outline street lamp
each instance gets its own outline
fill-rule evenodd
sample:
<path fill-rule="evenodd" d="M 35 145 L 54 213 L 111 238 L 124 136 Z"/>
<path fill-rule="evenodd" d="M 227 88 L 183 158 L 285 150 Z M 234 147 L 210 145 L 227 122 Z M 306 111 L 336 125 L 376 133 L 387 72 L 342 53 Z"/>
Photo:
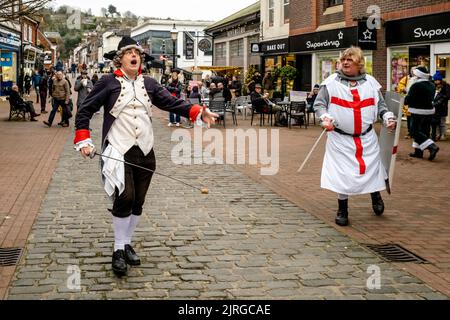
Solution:
<path fill-rule="evenodd" d="M 175 51 L 176 41 L 178 36 L 178 32 L 176 28 L 175 23 L 173 25 L 173 29 L 171 31 L 171 37 L 173 44 L 173 66 L 174 70 L 176 66 L 176 49 Z"/>

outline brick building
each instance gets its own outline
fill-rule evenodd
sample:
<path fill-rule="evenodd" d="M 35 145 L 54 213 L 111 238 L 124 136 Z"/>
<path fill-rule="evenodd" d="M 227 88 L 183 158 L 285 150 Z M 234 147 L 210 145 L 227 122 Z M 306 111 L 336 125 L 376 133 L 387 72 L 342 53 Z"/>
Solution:
<path fill-rule="evenodd" d="M 313 83 L 319 83 L 336 69 L 339 52 L 351 45 L 358 45 L 363 48 L 367 62 L 365 69 L 379 80 L 385 90 L 393 90 L 401 77 L 407 73 L 413 65 L 425 64 L 432 73 L 439 69 L 449 82 L 450 78 L 450 2 L 443 0 L 408 1 L 365 0 L 290 0 L 290 34 L 289 41 L 290 53 L 296 55 L 296 66 L 300 73 L 295 85 L 297 90 L 310 90 Z M 378 11 L 381 18 L 380 25 L 375 27 L 372 18 Z"/>

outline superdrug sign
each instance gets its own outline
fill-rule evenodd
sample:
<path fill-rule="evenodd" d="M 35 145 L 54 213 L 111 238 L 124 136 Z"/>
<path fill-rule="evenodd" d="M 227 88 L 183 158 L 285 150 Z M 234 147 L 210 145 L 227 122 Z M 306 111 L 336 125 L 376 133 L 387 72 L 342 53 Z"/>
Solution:
<path fill-rule="evenodd" d="M 386 42 L 388 46 L 402 44 L 420 42 L 429 42 L 450 41 L 450 12 L 446 12 L 444 13 L 424 16 L 405 19 L 386 22 Z"/>

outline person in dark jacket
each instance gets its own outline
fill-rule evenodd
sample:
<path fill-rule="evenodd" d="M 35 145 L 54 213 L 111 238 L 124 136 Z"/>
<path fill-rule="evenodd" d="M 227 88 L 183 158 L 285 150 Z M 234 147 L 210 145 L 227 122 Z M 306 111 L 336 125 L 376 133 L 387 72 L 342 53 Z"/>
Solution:
<path fill-rule="evenodd" d="M 46 104 L 48 88 L 48 77 L 46 72 L 44 71 L 42 71 L 41 81 L 40 82 L 39 87 L 39 91 L 41 107 L 41 112 L 42 114 L 46 114 L 48 112 L 44 109 L 46 109 Z"/>
<path fill-rule="evenodd" d="M 113 216 L 114 242 L 114 249 L 112 257 L 112 270 L 118 276 L 126 275 L 128 270 L 127 265 L 139 266 L 141 261 L 131 245 L 133 234 L 143 210 L 143 206 L 150 183 L 156 166 L 155 154 L 153 149 L 154 139 L 151 117 L 152 104 L 165 111 L 172 112 L 195 121 L 203 120 L 208 126 L 219 116 L 198 105 L 192 105 L 172 95 L 154 79 L 142 75 L 141 65 L 151 59 L 134 39 L 125 36 L 119 43 L 117 51 L 108 52 L 104 57 L 113 61 L 117 69 L 114 73 L 101 77 L 77 111 L 75 123 L 76 127 L 74 143 L 76 148 L 85 158 L 90 156 L 95 150 L 90 134 L 90 121 L 93 116 L 103 105 L 104 109 L 101 154 L 122 160 L 118 161 L 102 156 L 102 176 L 104 184 L 104 189 L 113 202 L 111 212 Z M 127 165 L 121 161 L 127 161 L 148 170 Z"/>
<path fill-rule="evenodd" d="M 404 101 L 405 104 L 408 105 L 411 116 L 411 133 L 414 140 L 413 145 L 415 151 L 409 155 L 412 157 L 419 158 L 423 158 L 423 151 L 428 149 L 430 153 L 428 158 L 431 162 L 435 158 L 439 148 L 430 138 L 430 128 L 432 117 L 435 112 L 433 104 L 435 93 L 435 86 L 430 80 L 430 76 L 427 69 L 422 66 L 418 66 L 413 72 L 417 79 L 411 87 Z"/>
<path fill-rule="evenodd" d="M 189 94 L 189 99 L 198 99 L 198 103 L 201 104 L 201 93 L 200 95 L 198 86 L 194 86 L 192 89 L 190 96 Z"/>
<path fill-rule="evenodd" d="M 444 81 L 441 73 L 438 70 L 433 77 L 434 82 L 436 87 L 436 94 L 433 103 L 435 110 L 431 126 L 432 126 L 432 133 L 431 133 L 433 141 L 446 140 L 447 125 L 446 124 L 446 118 L 448 115 L 448 102 L 450 98 L 450 85 Z"/>
<path fill-rule="evenodd" d="M 28 95 L 30 95 L 31 81 L 31 76 L 27 73 L 26 72 L 24 79 L 25 94 Z"/>
<path fill-rule="evenodd" d="M 170 92 L 173 97 L 180 98 L 181 96 L 182 89 L 182 85 L 181 83 L 178 79 L 178 72 L 174 71 L 173 73 L 172 71 L 172 76 L 170 81 L 166 88 Z M 174 126 L 172 125 L 180 126 L 181 118 L 180 116 L 176 114 L 171 112 L 169 115 L 169 122 L 168 126 Z"/>
<path fill-rule="evenodd" d="M 38 120 L 34 118 L 38 116 L 41 115 L 36 113 L 32 101 L 24 101 L 21 96 L 20 98 L 19 89 L 17 85 L 13 85 L 10 94 L 9 98 L 11 103 L 15 106 L 25 108 L 26 112 L 30 113 L 31 118 L 30 121 L 38 121 Z"/>

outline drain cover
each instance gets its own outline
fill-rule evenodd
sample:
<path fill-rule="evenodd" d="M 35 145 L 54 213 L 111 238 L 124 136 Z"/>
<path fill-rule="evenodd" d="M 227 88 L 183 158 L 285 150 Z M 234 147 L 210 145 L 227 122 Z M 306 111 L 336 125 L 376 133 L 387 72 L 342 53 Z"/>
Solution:
<path fill-rule="evenodd" d="M 13 266 L 17 264 L 20 259 L 22 252 L 22 248 L 0 248 L 0 266 Z"/>
<path fill-rule="evenodd" d="M 369 244 L 364 245 L 381 257 L 386 260 L 394 262 L 407 262 L 424 263 L 428 263 L 425 259 L 417 255 L 397 244 L 383 244 L 379 245 Z"/>

